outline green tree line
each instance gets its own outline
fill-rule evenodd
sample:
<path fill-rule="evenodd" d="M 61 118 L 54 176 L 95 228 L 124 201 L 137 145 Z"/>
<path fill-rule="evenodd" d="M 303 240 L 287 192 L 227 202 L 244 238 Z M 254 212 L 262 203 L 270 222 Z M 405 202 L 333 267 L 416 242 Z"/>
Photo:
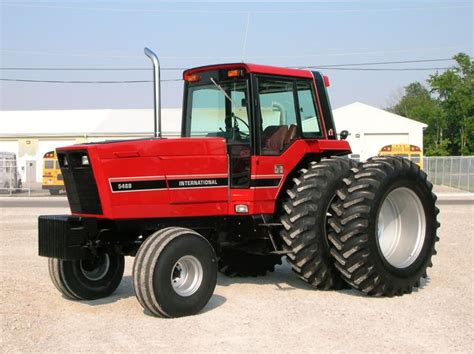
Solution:
<path fill-rule="evenodd" d="M 428 125 L 424 132 L 424 155 L 433 156 L 466 155 L 474 155 L 474 63 L 469 56 L 463 53 L 459 53 L 453 57 L 456 64 L 444 72 L 430 75 L 426 86 L 418 82 L 413 82 L 404 88 L 404 94 L 399 101 L 387 110 L 399 115 L 422 122 Z"/>

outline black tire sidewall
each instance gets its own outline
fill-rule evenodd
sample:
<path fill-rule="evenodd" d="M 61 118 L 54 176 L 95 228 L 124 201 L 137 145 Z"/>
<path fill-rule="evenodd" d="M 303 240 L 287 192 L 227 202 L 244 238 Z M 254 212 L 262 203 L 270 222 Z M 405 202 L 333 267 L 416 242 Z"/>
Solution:
<path fill-rule="evenodd" d="M 207 304 L 215 289 L 217 277 L 217 259 L 214 250 L 207 240 L 200 236 L 193 234 L 184 234 L 170 241 L 161 252 L 154 267 L 153 276 L 153 287 L 155 296 L 161 310 L 169 317 L 178 317 L 190 315 L 197 313 Z M 171 274 L 174 266 L 179 259 L 187 255 L 194 256 L 201 264 L 203 272 L 203 278 L 199 289 L 193 294 L 186 297 L 178 295 L 173 288 L 171 282 Z"/>
<path fill-rule="evenodd" d="M 369 248 L 373 263 L 378 273 L 385 277 L 397 287 L 402 281 L 403 284 L 416 282 L 421 277 L 425 270 L 430 259 L 436 240 L 436 219 L 435 208 L 431 192 L 427 186 L 425 181 L 421 179 L 419 173 L 413 173 L 412 170 L 400 169 L 391 174 L 385 179 L 381 183 L 375 194 L 369 217 L 369 225 L 368 229 L 369 241 Z M 391 265 L 382 254 L 378 240 L 378 236 L 377 217 L 380 211 L 383 202 L 390 192 L 397 188 L 407 188 L 414 192 L 421 201 L 425 215 L 426 224 L 424 244 L 417 258 L 412 264 L 405 268 L 398 268 Z"/>
<path fill-rule="evenodd" d="M 67 289 L 80 299 L 91 300 L 102 298 L 108 296 L 114 292 L 120 283 L 124 272 L 124 256 L 116 254 L 109 254 L 110 265 L 108 270 L 104 277 L 97 280 L 93 280 L 86 278 L 82 271 L 80 261 L 68 261 L 62 260 L 61 263 L 60 276 L 65 284 Z"/>

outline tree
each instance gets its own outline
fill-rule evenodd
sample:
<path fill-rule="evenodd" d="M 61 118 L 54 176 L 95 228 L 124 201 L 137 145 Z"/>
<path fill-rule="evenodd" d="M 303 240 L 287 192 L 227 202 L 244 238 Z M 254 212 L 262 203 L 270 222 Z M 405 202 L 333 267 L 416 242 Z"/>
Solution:
<path fill-rule="evenodd" d="M 431 75 L 428 81 L 440 104 L 447 116 L 448 128 L 450 143 L 450 150 L 452 154 L 459 155 L 457 154 L 466 155 L 474 153 L 474 64 L 467 54 L 461 53 L 452 58 L 457 61 L 457 65 L 441 74 Z"/>
<path fill-rule="evenodd" d="M 389 109 L 391 112 L 426 123 L 428 126 L 424 133 L 424 143 L 426 155 L 463 155 L 474 154 L 474 64 L 466 54 L 460 53 L 452 58 L 456 61 L 456 65 L 440 74 L 431 75 L 427 81 L 430 86 L 430 90 L 417 81 L 405 87 L 405 93 L 398 103 Z"/>
<path fill-rule="evenodd" d="M 405 94 L 396 105 L 388 109 L 393 113 L 407 117 L 427 124 L 428 126 L 424 132 L 424 138 L 425 154 L 430 155 L 443 156 L 449 154 L 448 148 L 449 141 L 444 135 L 447 125 L 446 117 L 438 102 L 433 98 L 427 88 L 417 81 L 405 87 Z"/>

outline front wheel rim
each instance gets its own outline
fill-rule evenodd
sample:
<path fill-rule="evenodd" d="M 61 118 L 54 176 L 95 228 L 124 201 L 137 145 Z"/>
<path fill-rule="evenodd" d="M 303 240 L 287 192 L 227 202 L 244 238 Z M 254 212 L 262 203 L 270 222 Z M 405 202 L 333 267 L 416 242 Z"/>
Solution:
<path fill-rule="evenodd" d="M 180 258 L 175 264 L 172 269 L 171 274 L 171 284 L 173 289 L 177 294 L 181 296 L 186 297 L 193 295 L 199 288 L 202 282 L 203 278 L 203 269 L 200 261 L 196 257 L 189 255 L 187 255 Z"/>
<path fill-rule="evenodd" d="M 109 255 L 105 253 L 94 259 L 90 260 L 80 260 L 80 269 L 85 278 L 92 281 L 97 281 L 103 279 L 107 274 L 110 268 L 110 259 Z"/>
<path fill-rule="evenodd" d="M 405 268 L 413 264 L 418 258 L 425 242 L 426 234 L 426 218 L 424 209 L 421 201 L 418 195 L 411 189 L 404 187 L 400 187 L 393 190 L 385 197 L 377 217 L 377 241 L 383 257 L 389 264 L 396 268 Z"/>

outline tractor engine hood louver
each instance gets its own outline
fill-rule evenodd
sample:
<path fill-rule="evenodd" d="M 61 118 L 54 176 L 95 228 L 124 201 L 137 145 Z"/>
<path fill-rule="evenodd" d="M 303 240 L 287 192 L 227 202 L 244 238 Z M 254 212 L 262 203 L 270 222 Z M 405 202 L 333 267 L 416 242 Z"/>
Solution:
<path fill-rule="evenodd" d="M 72 213 L 83 214 L 93 214 L 98 215 L 103 214 L 98 191 L 89 156 L 87 150 L 63 150 L 58 152 L 58 157 L 63 177 L 69 203 Z"/>

